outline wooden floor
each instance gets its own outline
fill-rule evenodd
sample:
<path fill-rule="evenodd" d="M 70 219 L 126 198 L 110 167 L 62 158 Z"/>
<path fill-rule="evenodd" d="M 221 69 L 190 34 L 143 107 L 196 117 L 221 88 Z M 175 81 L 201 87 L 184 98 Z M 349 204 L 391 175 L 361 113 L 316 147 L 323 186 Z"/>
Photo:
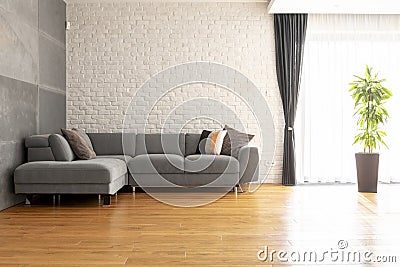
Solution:
<path fill-rule="evenodd" d="M 276 260 L 258 261 L 257 252 L 267 246 L 269 250 L 306 251 L 338 249 L 338 240 L 348 241 L 348 251 L 371 250 L 375 255 L 388 256 L 397 256 L 397 263 L 389 266 L 400 266 L 400 185 L 380 185 L 379 194 L 359 194 L 353 185 L 284 187 L 277 185 L 264 185 L 255 193 L 247 193 L 239 194 L 237 199 L 232 192 L 214 203 L 202 207 L 192 208 L 182 208 L 169 206 L 153 199 L 144 193 L 119 193 L 117 200 L 113 197 L 111 206 L 107 207 L 98 206 L 97 196 L 79 196 L 63 198 L 60 206 L 52 206 L 51 199 L 39 200 L 31 206 L 20 205 L 0 212 L 0 264 L 8 266 L 19 265 L 28 266 L 57 265 L 61 266 L 164 265 L 170 266 L 179 265 L 230 266 L 234 265 L 253 266 L 290 265 Z M 338 265 L 328 261 L 318 264 L 320 266 Z M 383 266 L 383 264 L 374 263 L 367 266 Z M 339 265 L 351 266 L 350 263 L 343 262 Z M 296 266 L 310 266 L 306 262 Z"/>

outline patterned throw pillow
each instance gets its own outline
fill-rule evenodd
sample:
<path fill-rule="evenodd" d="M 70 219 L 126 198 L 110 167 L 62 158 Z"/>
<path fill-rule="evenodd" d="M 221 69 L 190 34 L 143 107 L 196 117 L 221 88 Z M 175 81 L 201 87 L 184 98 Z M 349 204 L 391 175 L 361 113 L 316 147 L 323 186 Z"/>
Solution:
<path fill-rule="evenodd" d="M 216 130 L 218 131 L 214 131 L 209 134 L 205 144 L 205 154 L 207 154 L 220 155 L 223 143 L 224 137 L 226 136 L 227 132 L 226 130 Z"/>
<path fill-rule="evenodd" d="M 80 131 L 73 130 L 61 129 L 61 131 L 67 140 L 75 154 L 79 159 L 83 159 L 86 160 L 91 159 L 96 157 L 96 156 L 95 152 L 91 149 L 85 140 L 79 132 Z"/>
<path fill-rule="evenodd" d="M 224 130 L 226 130 L 227 134 L 224 139 L 221 151 L 221 155 L 227 155 L 237 157 L 239 153 L 240 148 L 247 145 L 254 137 L 254 135 L 250 134 L 243 133 L 237 130 L 226 125 L 225 124 Z"/>
<path fill-rule="evenodd" d="M 200 137 L 195 154 L 204 154 L 205 152 L 205 141 L 210 133 L 212 132 L 208 130 L 203 130 Z"/>

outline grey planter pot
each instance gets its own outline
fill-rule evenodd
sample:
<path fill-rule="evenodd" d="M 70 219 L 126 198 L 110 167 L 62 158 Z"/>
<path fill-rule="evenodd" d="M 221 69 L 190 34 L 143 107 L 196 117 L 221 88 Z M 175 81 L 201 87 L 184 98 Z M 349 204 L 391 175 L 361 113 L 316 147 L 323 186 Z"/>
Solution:
<path fill-rule="evenodd" d="M 379 160 L 379 153 L 356 153 L 355 156 L 356 160 L 357 174 L 358 188 L 358 192 L 365 192 L 376 193 L 377 191 L 378 178 Z"/>

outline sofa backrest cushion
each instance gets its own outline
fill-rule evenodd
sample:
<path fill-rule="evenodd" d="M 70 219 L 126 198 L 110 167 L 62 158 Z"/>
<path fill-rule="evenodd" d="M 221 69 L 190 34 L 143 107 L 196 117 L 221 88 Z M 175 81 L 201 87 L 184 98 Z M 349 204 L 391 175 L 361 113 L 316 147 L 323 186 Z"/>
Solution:
<path fill-rule="evenodd" d="M 53 155 L 56 161 L 71 161 L 75 159 L 76 157 L 70 146 L 68 142 L 62 135 L 58 134 L 51 134 L 48 139 L 51 149 L 53 153 Z"/>
<path fill-rule="evenodd" d="M 200 138 L 201 134 L 187 133 L 185 136 L 185 156 L 190 155 L 196 154 L 196 152 Z"/>
<path fill-rule="evenodd" d="M 137 134 L 136 143 L 136 155 L 149 154 L 169 154 L 184 155 L 185 151 L 185 135 L 182 133 L 178 134 Z"/>
<path fill-rule="evenodd" d="M 124 154 L 131 156 L 135 156 L 136 137 L 136 133 L 87 133 L 90 139 L 94 150 L 97 155 L 125 155 Z"/>
<path fill-rule="evenodd" d="M 49 147 L 49 138 L 50 134 L 45 134 L 41 135 L 34 135 L 30 136 L 25 139 L 25 147 L 28 148 L 40 148 Z"/>

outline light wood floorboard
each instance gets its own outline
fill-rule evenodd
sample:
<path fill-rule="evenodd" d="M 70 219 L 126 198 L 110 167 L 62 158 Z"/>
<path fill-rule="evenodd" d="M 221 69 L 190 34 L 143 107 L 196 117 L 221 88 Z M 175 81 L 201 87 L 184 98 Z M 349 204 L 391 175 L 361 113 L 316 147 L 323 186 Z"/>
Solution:
<path fill-rule="evenodd" d="M 0 212 L 0 264 L 7 266 L 119 266 L 124 265 L 141 266 L 145 265 L 156 266 L 193 265 L 216 266 L 260 266 L 291 265 L 275 260 L 262 262 L 257 259 L 257 252 L 266 246 L 270 249 L 292 251 L 313 251 L 337 249 L 339 239 L 348 242 L 348 251 L 371 250 L 375 255 L 397 256 L 397 263 L 387 266 L 400 266 L 400 185 L 380 185 L 378 194 L 360 194 L 354 185 L 317 185 L 286 187 L 278 185 L 263 185 L 257 192 L 239 194 L 237 198 L 231 193 L 211 204 L 195 208 L 183 208 L 170 206 L 159 202 L 142 192 L 137 192 L 134 197 L 131 193 L 119 193 L 118 198 L 112 197 L 112 206 L 98 206 L 97 196 L 62 196 L 61 206 L 52 206 L 52 198 L 41 198 L 30 206 L 20 205 Z M 353 266 L 349 263 L 334 263 L 327 261 L 318 266 Z M 380 263 L 372 263 L 364 266 L 385 266 Z M 292 266 L 311 266 L 311 263 L 296 264 Z"/>

